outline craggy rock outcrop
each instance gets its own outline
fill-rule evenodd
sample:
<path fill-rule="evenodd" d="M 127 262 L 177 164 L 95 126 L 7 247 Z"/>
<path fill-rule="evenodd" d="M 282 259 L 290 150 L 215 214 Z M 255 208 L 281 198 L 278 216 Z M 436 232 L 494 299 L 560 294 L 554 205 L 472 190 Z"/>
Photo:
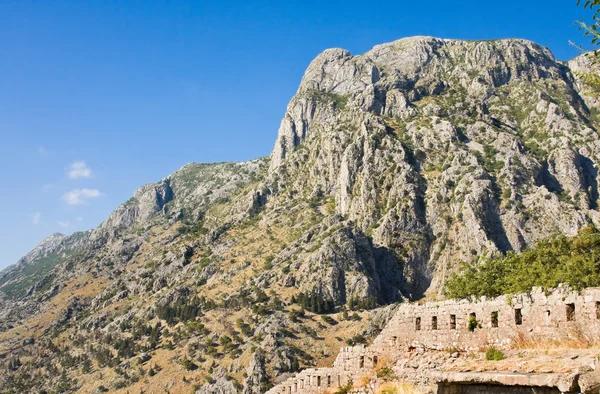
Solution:
<path fill-rule="evenodd" d="M 271 157 L 271 173 L 264 187 L 291 195 L 307 194 L 313 198 L 334 199 L 336 212 L 351 221 L 369 237 L 374 246 L 400 257 L 403 273 L 402 295 L 418 299 L 424 292 L 439 290 L 446 277 L 462 260 L 471 261 L 511 250 L 522 250 L 538 239 L 558 231 L 571 235 L 584 225 L 599 222 L 597 209 L 600 141 L 590 114 L 592 103 L 584 96 L 590 89 L 563 63 L 556 61 L 548 49 L 525 40 L 503 40 L 470 42 L 423 37 L 412 37 L 377 46 L 365 54 L 354 56 L 342 49 L 327 50 L 312 61 L 286 111 Z M 579 70 L 590 68 L 587 57 L 568 63 Z M 283 197 L 269 197 L 284 205 Z"/>

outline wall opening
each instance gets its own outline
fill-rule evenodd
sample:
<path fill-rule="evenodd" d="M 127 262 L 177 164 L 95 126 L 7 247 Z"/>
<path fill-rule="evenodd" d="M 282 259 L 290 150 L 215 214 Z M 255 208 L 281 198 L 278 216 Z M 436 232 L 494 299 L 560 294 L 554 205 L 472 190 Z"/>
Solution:
<path fill-rule="evenodd" d="M 359 364 L 360 362 L 359 368 L 364 368 L 364 356 L 360 356 L 360 359 Z"/>
<path fill-rule="evenodd" d="M 575 304 L 571 303 L 570 304 L 566 304 L 566 317 L 567 321 L 571 321 L 575 320 Z"/>
<path fill-rule="evenodd" d="M 456 329 L 456 315 L 452 314 L 450 316 L 450 329 Z"/>
<path fill-rule="evenodd" d="M 471 312 L 469 315 L 468 324 L 468 330 L 472 332 L 477 328 L 478 324 L 475 312 Z"/>
<path fill-rule="evenodd" d="M 544 315 L 545 317 L 545 324 L 548 325 L 551 323 L 551 312 L 550 310 L 546 310 Z"/>
<path fill-rule="evenodd" d="M 327 386 L 331 386 L 331 377 L 329 374 L 327 377 Z"/>
<path fill-rule="evenodd" d="M 377 356 L 373 356 L 373 366 L 376 367 L 378 363 L 378 358 Z"/>
<path fill-rule="evenodd" d="M 600 319 L 600 302 L 596 301 L 595 305 L 596 309 L 596 319 Z"/>
<path fill-rule="evenodd" d="M 397 339 L 399 339 L 395 336 L 393 336 L 392 339 L 393 344 L 396 345 L 397 343 Z"/>
<path fill-rule="evenodd" d="M 432 316 L 431 326 L 432 330 L 437 330 L 438 328 L 437 316 Z"/>
<path fill-rule="evenodd" d="M 294 384 L 294 392 L 297 392 L 298 390 L 298 384 L 296 381 Z"/>
<path fill-rule="evenodd" d="M 321 376 L 317 376 L 317 386 L 320 387 L 321 385 Z"/>
<path fill-rule="evenodd" d="M 419 317 L 417 317 L 415 321 L 415 330 L 417 331 L 421 330 L 421 318 Z"/>
<path fill-rule="evenodd" d="M 522 325 L 522 311 L 520 308 L 516 308 L 514 311 L 515 315 L 515 324 L 518 325 Z"/>
<path fill-rule="evenodd" d="M 499 312 L 497 311 L 493 311 L 491 314 L 491 325 L 493 328 L 497 328 L 498 326 L 498 320 Z"/>

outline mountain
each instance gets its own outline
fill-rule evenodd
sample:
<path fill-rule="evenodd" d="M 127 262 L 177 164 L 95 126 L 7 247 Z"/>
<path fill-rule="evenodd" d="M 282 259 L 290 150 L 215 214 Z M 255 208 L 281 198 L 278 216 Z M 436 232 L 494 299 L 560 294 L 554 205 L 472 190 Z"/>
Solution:
<path fill-rule="evenodd" d="M 556 60 L 548 49 L 526 40 L 463 41 L 414 36 L 381 45 L 357 57 L 342 49 L 327 49 L 311 62 L 285 112 L 271 156 L 244 163 L 190 164 L 161 181 L 141 187 L 96 229 L 68 237 L 53 235 L 17 264 L 0 273 L 0 353 L 6 362 L 0 374 L 2 392 L 103 392 L 138 392 L 259 393 L 301 368 L 329 364 L 343 343 L 362 343 L 377 333 L 392 314 L 396 302 L 442 297 L 443 282 L 463 261 L 474 263 L 487 257 L 531 247 L 536 240 L 557 233 L 572 235 L 588 224 L 599 225 L 597 164 L 600 146 L 598 104 L 583 75 L 595 71 L 585 54 L 566 63 Z"/>

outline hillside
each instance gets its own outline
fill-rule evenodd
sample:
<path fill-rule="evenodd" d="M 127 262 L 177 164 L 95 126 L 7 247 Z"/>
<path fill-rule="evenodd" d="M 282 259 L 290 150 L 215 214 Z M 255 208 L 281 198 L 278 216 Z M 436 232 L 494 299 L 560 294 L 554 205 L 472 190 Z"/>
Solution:
<path fill-rule="evenodd" d="M 556 234 L 573 235 L 589 224 L 599 225 L 597 164 L 600 157 L 598 105 L 578 75 L 592 70 L 584 55 L 567 63 L 556 60 L 548 49 L 526 40 L 464 41 L 414 36 L 378 46 L 357 57 L 342 49 L 328 49 L 311 62 L 284 115 L 271 156 L 244 163 L 190 164 L 157 183 L 143 186 L 94 230 L 69 236 L 52 235 L 18 263 L 0 273 L 0 385 L 2 392 L 81 392 L 260 393 L 302 367 L 330 365 L 341 346 L 364 342 L 381 330 L 394 309 L 393 302 L 440 297 L 443 285 L 463 260 L 472 263 L 533 246 L 536 240 Z"/>

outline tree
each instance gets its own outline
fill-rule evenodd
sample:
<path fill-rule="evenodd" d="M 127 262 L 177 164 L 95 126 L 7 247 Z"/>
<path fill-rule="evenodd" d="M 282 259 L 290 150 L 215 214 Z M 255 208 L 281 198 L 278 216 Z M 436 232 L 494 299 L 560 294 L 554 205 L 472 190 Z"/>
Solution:
<path fill-rule="evenodd" d="M 600 45 L 600 30 L 599 32 L 600 24 L 600 0 L 586 0 L 583 4 L 584 9 L 588 9 L 593 12 L 593 23 L 589 25 L 584 22 L 583 19 L 577 22 L 580 27 L 580 29 L 584 31 L 584 37 L 589 37 L 592 44 L 596 46 Z M 583 1 L 577 0 L 577 5 L 581 5 Z M 594 51 L 595 55 L 598 51 Z"/>
<path fill-rule="evenodd" d="M 596 46 L 600 46 L 600 0 L 586 0 L 583 4 L 584 9 L 588 9 L 593 12 L 592 17 L 593 22 L 590 24 L 586 24 L 583 19 L 577 22 L 580 28 L 583 32 L 584 37 L 589 38 L 592 45 Z M 578 77 L 582 79 L 586 84 L 593 88 L 595 94 L 591 94 L 598 98 L 599 98 L 600 94 L 600 75 L 597 73 L 578 73 Z M 593 65 L 598 65 L 600 62 L 600 51 L 596 49 L 587 54 L 593 58 L 591 60 Z M 576 4 L 580 5 L 582 4 L 582 0 L 578 0 Z"/>

